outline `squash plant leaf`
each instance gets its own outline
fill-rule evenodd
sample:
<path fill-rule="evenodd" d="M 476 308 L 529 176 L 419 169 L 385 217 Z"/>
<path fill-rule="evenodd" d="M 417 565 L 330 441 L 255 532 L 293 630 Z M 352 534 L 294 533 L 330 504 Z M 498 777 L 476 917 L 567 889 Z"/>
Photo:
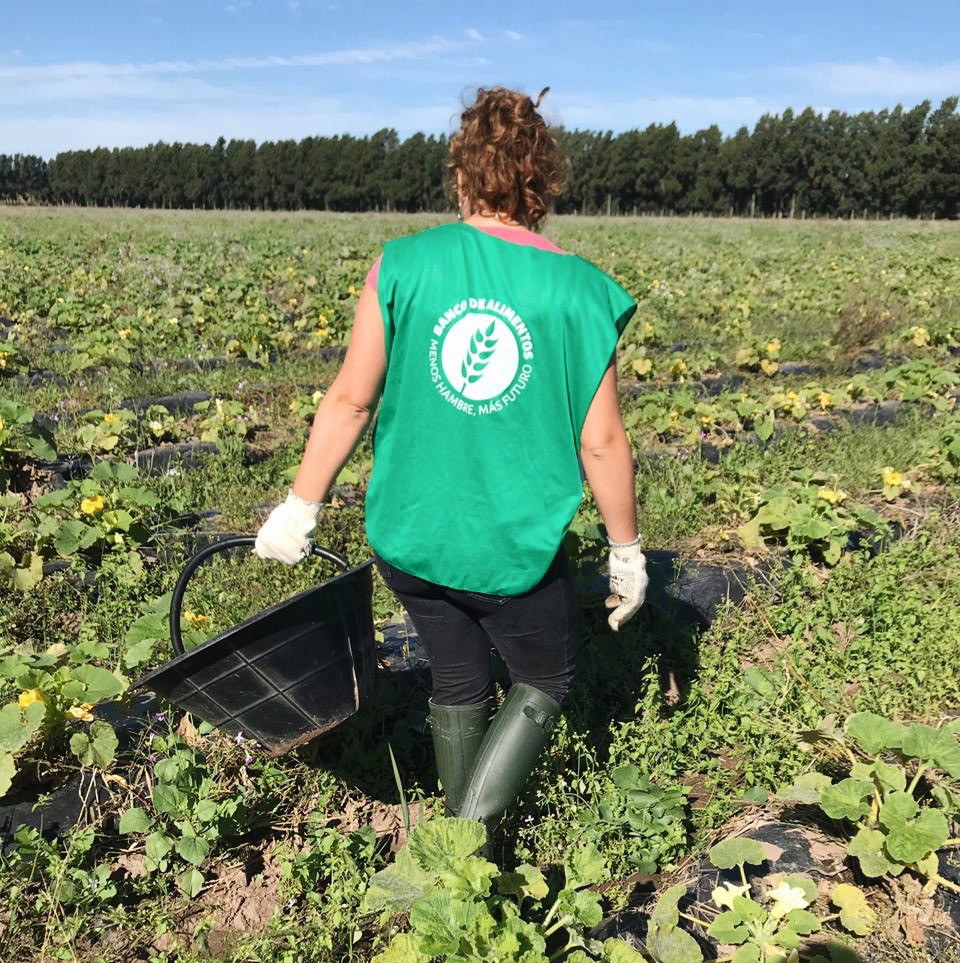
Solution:
<path fill-rule="evenodd" d="M 906 864 L 916 863 L 942 846 L 949 837 L 949 826 L 945 815 L 939 811 L 926 809 L 917 818 L 894 830 L 886 837 L 886 850 L 892 858 Z"/>
<path fill-rule="evenodd" d="M 84 701 L 90 703 L 97 703 L 121 694 L 125 688 L 124 683 L 113 673 L 106 669 L 87 664 L 78 666 L 72 670 L 72 676 L 85 686 Z"/>
<path fill-rule="evenodd" d="M 112 726 L 108 723 L 101 721 L 96 721 L 91 724 L 89 734 L 78 732 L 72 736 L 69 743 L 71 751 L 83 766 L 96 766 L 100 768 L 107 768 L 114 760 L 118 743 L 118 738 Z"/>
<path fill-rule="evenodd" d="M 678 928 L 673 928 L 665 931 L 658 931 L 650 935 L 647 942 L 647 949 L 657 963 L 702 963 L 703 955 L 699 945 L 690 934 Z"/>
<path fill-rule="evenodd" d="M 638 951 L 622 940 L 611 938 L 604 942 L 602 950 L 602 963 L 645 963 L 645 959 Z"/>
<path fill-rule="evenodd" d="M 957 744 L 953 735 L 948 731 L 921 724 L 914 724 L 907 728 L 902 745 L 903 754 L 918 759 L 928 764 L 933 763 L 939 753 L 947 752 Z"/>
<path fill-rule="evenodd" d="M 879 823 L 888 830 L 896 830 L 906 825 L 918 812 L 918 804 L 911 794 L 904 792 L 890 792 L 886 797 L 879 811 Z"/>
<path fill-rule="evenodd" d="M 499 894 L 515 896 L 520 903 L 527 897 L 539 902 L 549 894 L 549 888 L 541 870 L 529 864 L 521 864 L 512 872 L 504 872 L 498 877 L 497 886 Z"/>
<path fill-rule="evenodd" d="M 859 936 L 865 936 L 869 934 L 876 923 L 876 913 L 868 905 L 865 894 L 857 887 L 850 884 L 842 883 L 837 885 L 831 894 L 830 900 L 840 911 L 840 921 L 844 927 Z"/>
<path fill-rule="evenodd" d="M 441 818 L 418 824 L 411 832 L 408 846 L 411 856 L 424 871 L 431 873 L 449 868 L 452 862 L 475 855 L 486 841 L 486 830 L 481 823 L 470 820 L 455 818 Z"/>
<path fill-rule="evenodd" d="M 712 864 L 720 869 L 731 869 L 742 864 L 761 865 L 765 858 L 762 845 L 758 841 L 744 837 L 736 837 L 724 841 L 711 848 L 708 855 Z"/>
<path fill-rule="evenodd" d="M 398 852 L 394 862 L 374 875 L 363 901 L 365 910 L 374 911 L 385 908 L 400 912 L 407 912 L 433 883 L 432 877 L 425 872 L 412 857 L 407 846 Z"/>
<path fill-rule="evenodd" d="M 372 963 L 430 963 L 431 957 L 423 952 L 420 947 L 421 939 L 416 934 L 402 933 L 395 937 L 384 951 L 373 957 Z"/>
<path fill-rule="evenodd" d="M 816 771 L 803 774 L 795 779 L 793 784 L 778 792 L 778 796 L 781 800 L 812 804 L 820 802 L 822 791 L 833 783 L 830 777 L 822 773 Z"/>
<path fill-rule="evenodd" d="M 876 755 L 884 750 L 900 748 L 906 731 L 905 727 L 872 712 L 862 712 L 849 716 L 845 726 L 845 734 L 853 739 L 862 750 L 870 755 Z"/>
<path fill-rule="evenodd" d="M 687 890 L 685 885 L 678 884 L 669 888 L 660 896 L 655 907 L 650 916 L 649 923 L 650 927 L 656 929 L 667 929 L 678 926 L 679 921 L 678 903 L 686 894 Z"/>
<path fill-rule="evenodd" d="M 10 788 L 14 776 L 16 772 L 16 767 L 12 753 L 0 749 L 0 799 L 4 796 Z"/>
<path fill-rule="evenodd" d="M 730 909 L 719 914 L 708 927 L 707 933 L 711 938 L 728 945 L 738 945 L 748 938 L 749 933 L 740 914 Z"/>
<path fill-rule="evenodd" d="M 46 705 L 42 700 L 30 704 L 22 713 L 17 703 L 9 703 L 0 710 L 0 752 L 5 751 L 14 753 L 20 749 L 28 742 L 32 735 L 38 731 L 46 714 Z"/>
<path fill-rule="evenodd" d="M 864 875 L 871 878 L 878 878 L 888 874 L 894 876 L 898 875 L 903 871 L 903 866 L 889 858 L 884 848 L 886 837 L 882 831 L 863 828 L 855 835 L 848 846 L 848 853 L 859 861 L 860 868 Z"/>
<path fill-rule="evenodd" d="M 597 848 L 591 843 L 574 850 L 564 864 L 566 876 L 566 887 L 576 889 L 600 882 L 604 879 L 607 869 L 606 863 Z"/>
<path fill-rule="evenodd" d="M 831 786 L 824 789 L 821 795 L 821 807 L 830 818 L 856 821 L 870 812 L 870 806 L 866 799 L 875 791 L 872 783 L 852 778 L 846 778 Z"/>
<path fill-rule="evenodd" d="M 481 912 L 486 912 L 486 907 L 481 904 L 454 898 L 448 891 L 440 890 L 419 899 L 410 910 L 410 926 L 421 938 L 421 948 L 429 957 L 453 955 L 458 952 L 462 935 L 470 929 L 471 924 Z"/>

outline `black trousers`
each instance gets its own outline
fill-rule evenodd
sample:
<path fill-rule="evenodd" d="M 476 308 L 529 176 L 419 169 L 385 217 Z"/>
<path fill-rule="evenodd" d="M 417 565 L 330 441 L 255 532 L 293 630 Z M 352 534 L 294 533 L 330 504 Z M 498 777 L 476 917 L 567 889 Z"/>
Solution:
<path fill-rule="evenodd" d="M 432 677 L 432 700 L 436 705 L 459 706 L 479 704 L 492 696 L 491 647 L 495 648 L 506 664 L 512 681 L 536 687 L 562 705 L 574 678 L 578 645 L 575 595 L 566 555 L 562 548 L 539 584 L 520 596 L 496 596 L 451 589 L 419 578 L 394 567 L 376 555 L 379 572 L 409 614 L 430 661 Z"/>

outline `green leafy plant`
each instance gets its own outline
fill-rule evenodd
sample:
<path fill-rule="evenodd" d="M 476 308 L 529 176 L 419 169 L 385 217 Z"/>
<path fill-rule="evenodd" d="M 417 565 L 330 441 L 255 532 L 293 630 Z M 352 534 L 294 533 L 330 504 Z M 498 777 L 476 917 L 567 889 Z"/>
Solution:
<path fill-rule="evenodd" d="M 6 490 L 12 472 L 21 466 L 26 456 L 42 459 L 52 459 L 57 456 L 52 435 L 47 429 L 38 423 L 35 410 L 11 399 L 0 399 L 0 493 Z"/>
<path fill-rule="evenodd" d="M 70 749 L 83 765 L 109 766 L 117 746 L 115 733 L 108 723 L 95 721 L 90 711 L 96 703 L 115 698 L 127 689 L 127 679 L 93 663 L 109 656 L 109 647 L 101 642 L 86 638 L 70 649 L 58 643 L 39 653 L 19 653 L 0 658 L 0 683 L 8 680 L 21 690 L 16 702 L 9 703 L 0 710 L 0 797 L 6 792 L 19 765 L 18 757 L 36 743 L 51 743 L 61 739 L 70 726 L 78 722 L 93 722 L 89 733 L 75 733 L 70 742 Z"/>
<path fill-rule="evenodd" d="M 205 880 L 201 868 L 218 840 L 235 834 L 247 815 L 244 795 L 240 792 L 225 794 L 203 756 L 177 734 L 160 735 L 152 732 L 148 738 L 154 778 L 149 789 L 149 803 L 125 809 L 120 821 L 120 832 L 144 836 L 145 868 L 150 873 L 176 873 L 176 885 L 187 896 L 194 897 L 201 891 Z M 242 734 L 237 737 L 238 746 L 244 743 Z"/>
<path fill-rule="evenodd" d="M 950 421 L 933 429 L 925 434 L 924 439 L 926 453 L 923 462 L 918 466 L 918 470 L 938 481 L 953 483 L 960 477 L 960 421 L 953 415 Z"/>
<path fill-rule="evenodd" d="M 198 425 L 200 441 L 216 442 L 227 438 L 246 439 L 260 423 L 258 416 L 240 401 L 217 398 L 212 400 L 198 403 L 195 408 L 202 416 Z"/>
<path fill-rule="evenodd" d="M 374 876 L 365 902 L 368 909 L 409 914 L 410 931 L 396 935 L 384 951 L 374 959 L 379 963 L 429 963 L 433 960 L 510 963 L 543 963 L 562 958 L 579 963 L 599 959 L 613 963 L 639 957 L 628 945 L 613 939 L 604 944 L 588 940 L 583 932 L 599 923 L 602 915 L 599 896 L 589 887 L 604 878 L 606 865 L 592 844 L 571 851 L 564 860 L 564 882 L 553 889 L 540 869 L 526 863 L 507 873 L 478 854 L 486 841 L 486 830 L 480 823 L 454 818 L 436 818 L 413 827 L 408 845 L 398 853 L 395 862 Z M 565 933 L 565 941 L 547 956 L 547 939 Z"/>
<path fill-rule="evenodd" d="M 779 338 L 765 339 L 752 338 L 737 350 L 734 362 L 740 367 L 752 371 L 761 371 L 768 376 L 776 374 L 779 369 L 779 359 L 782 345 Z"/>
<path fill-rule="evenodd" d="M 850 762 L 850 776 L 836 781 L 820 771 L 806 773 L 780 794 L 785 799 L 817 804 L 828 817 L 853 825 L 855 832 L 848 845 L 848 854 L 856 859 L 863 874 L 871 878 L 897 877 L 907 869 L 925 878 L 931 890 L 939 885 L 960 892 L 960 887 L 940 875 L 938 851 L 946 845 L 960 845 L 960 839 L 950 839 L 950 818 L 957 813 L 958 796 L 952 785 L 935 784 L 925 793 L 921 784 L 936 771 L 951 780 L 960 779 L 960 745 L 952 727 L 936 728 L 921 724 L 902 725 L 871 712 L 860 712 L 849 717 L 842 733 L 825 724 L 809 737 L 838 744 Z"/>
<path fill-rule="evenodd" d="M 761 844 L 750 838 L 739 837 L 726 840 L 710 849 L 709 857 L 714 866 L 723 870 L 738 869 L 740 883 L 724 882 L 713 889 L 710 900 L 719 913 L 710 921 L 679 911 L 679 904 L 687 891 L 683 883 L 670 887 L 660 898 L 649 920 L 647 949 L 654 963 L 700 963 L 704 958 L 700 947 L 690 934 L 679 927 L 681 918 L 699 927 L 720 944 L 736 948 L 732 954 L 721 958 L 731 963 L 828 963 L 819 953 L 802 950 L 803 938 L 821 930 L 826 923 L 837 921 L 856 935 L 867 935 L 876 923 L 876 914 L 868 905 L 862 891 L 850 884 L 838 884 L 830 893 L 829 900 L 837 909 L 836 913 L 819 916 L 809 910 L 818 897 L 817 885 L 810 877 L 801 874 L 787 875 L 764 894 L 755 899 L 745 869 L 745 865 L 758 865 L 766 859 Z"/>
<path fill-rule="evenodd" d="M 160 506 L 158 497 L 140 483 L 140 476 L 135 468 L 121 462 L 105 461 L 97 464 L 86 479 L 68 482 L 66 487 L 41 495 L 34 500 L 31 511 L 21 524 L 21 535 L 32 540 L 33 550 L 66 558 L 82 555 L 102 561 L 106 555 L 115 555 L 129 575 L 136 576 L 143 572 L 142 560 L 134 549 L 150 540 L 150 527 L 155 521 L 153 510 Z"/>
<path fill-rule="evenodd" d="M 960 381 L 960 375 L 948 368 L 943 367 L 932 358 L 925 357 L 910 361 L 884 372 L 882 380 L 886 390 L 897 394 L 903 401 L 929 401 L 939 410 L 947 410 L 952 407 L 950 392 Z"/>
<path fill-rule="evenodd" d="M 82 418 L 81 423 L 71 435 L 81 450 L 92 455 L 97 455 L 116 450 L 123 436 L 129 434 L 137 419 L 135 412 L 125 409 L 105 412 L 98 409 L 86 413 Z"/>
<path fill-rule="evenodd" d="M 685 850 L 687 843 L 688 802 L 685 793 L 678 789 L 663 789 L 657 786 L 633 764 L 627 764 L 614 769 L 610 777 L 612 785 L 603 795 L 595 808 L 587 808 L 583 814 L 583 838 L 602 845 L 608 855 L 615 849 L 623 849 L 626 862 L 642 872 L 654 873 L 665 864 L 677 859 Z"/>
<path fill-rule="evenodd" d="M 785 545 L 788 550 L 821 558 L 828 565 L 836 565 L 848 541 L 849 533 L 861 527 L 879 533 L 886 530 L 886 525 L 874 511 L 866 506 L 848 503 L 846 494 L 834 486 L 828 476 L 807 469 L 793 473 L 789 482 L 772 486 L 758 495 L 758 510 L 752 518 L 738 529 L 739 538 L 749 547 L 758 547 L 767 541 Z"/>
<path fill-rule="evenodd" d="M 16 930 L 32 917 L 41 923 L 42 937 L 33 948 L 33 959 L 66 959 L 65 949 L 90 925 L 90 920 L 110 908 L 117 898 L 117 888 L 109 862 L 96 860 L 96 832 L 90 827 L 70 827 L 57 839 L 49 840 L 33 827 L 20 826 L 13 835 L 15 845 L 0 853 L 0 877 L 5 883 L 5 929 Z"/>

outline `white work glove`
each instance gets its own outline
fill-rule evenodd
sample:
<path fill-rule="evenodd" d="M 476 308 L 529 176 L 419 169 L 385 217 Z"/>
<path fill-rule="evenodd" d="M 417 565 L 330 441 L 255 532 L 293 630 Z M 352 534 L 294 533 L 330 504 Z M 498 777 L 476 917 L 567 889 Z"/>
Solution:
<path fill-rule="evenodd" d="M 611 594 L 606 600 L 606 607 L 614 610 L 609 614 L 608 621 L 610 628 L 617 632 L 621 625 L 633 617 L 643 604 L 648 583 L 648 577 L 646 573 L 646 561 L 642 551 L 642 543 L 639 536 L 634 542 L 621 544 L 610 541 L 609 568 L 609 581 Z"/>
<path fill-rule="evenodd" d="M 261 558 L 277 560 L 289 565 L 295 565 L 309 555 L 311 550 L 311 541 L 309 537 L 315 528 L 321 503 L 311 502 L 301 498 L 290 491 L 285 501 L 275 508 L 258 531 L 253 552 Z"/>

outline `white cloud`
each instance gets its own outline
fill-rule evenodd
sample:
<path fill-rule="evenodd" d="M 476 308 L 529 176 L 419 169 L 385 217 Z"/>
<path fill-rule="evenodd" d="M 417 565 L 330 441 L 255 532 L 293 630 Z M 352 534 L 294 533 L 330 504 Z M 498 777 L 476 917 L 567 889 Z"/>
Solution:
<path fill-rule="evenodd" d="M 516 31 L 512 30 L 504 30 L 504 36 L 508 39 L 515 42 L 524 39 L 524 35 Z"/>
<path fill-rule="evenodd" d="M 480 42 L 484 41 L 484 37 L 478 30 L 474 28 L 469 29 L 464 32 L 468 39 L 476 42 Z"/>
<path fill-rule="evenodd" d="M 213 60 L 167 60 L 144 63 L 115 63 L 83 62 L 36 65 L 0 64 L 0 104 L 25 107 L 29 104 L 72 101 L 94 102 L 108 100 L 174 100 L 194 97 L 221 100 L 237 96 L 226 83 L 219 87 L 199 77 L 234 72 L 355 66 L 372 67 L 426 61 L 435 66 L 444 55 L 467 50 L 472 46 L 471 41 L 432 37 L 426 40 L 372 47 L 363 47 L 289 56 L 249 57 L 230 57 Z"/>
<path fill-rule="evenodd" d="M 20 89 L 25 97 L 29 97 L 29 87 L 34 84 L 64 82 L 63 96 L 68 97 L 72 85 L 111 78 L 127 81 L 131 78 L 147 76 L 180 75 L 267 69 L 364 65 L 423 60 L 464 49 L 468 42 L 437 36 L 426 40 L 372 47 L 352 48 L 302 55 L 249 57 L 132 63 L 73 62 L 40 65 L 0 65 L 0 80 L 6 84 L 8 91 Z M 116 92 L 122 96 L 119 85 Z"/>
<path fill-rule="evenodd" d="M 882 98 L 887 103 L 906 98 L 918 99 L 944 97 L 960 92 L 960 61 L 937 64 L 920 64 L 897 61 L 884 57 L 878 57 L 872 61 L 856 63 L 819 63 L 796 67 L 781 68 L 776 72 L 781 78 L 802 83 L 807 89 L 835 96 L 866 96 Z"/>
<path fill-rule="evenodd" d="M 295 15 L 298 14 L 301 6 L 300 0 L 287 0 L 287 6 L 291 13 Z"/>
<path fill-rule="evenodd" d="M 245 9 L 249 8 L 252 4 L 252 0 L 237 0 L 237 2 L 229 4 L 224 8 L 227 13 L 236 14 Z"/>

